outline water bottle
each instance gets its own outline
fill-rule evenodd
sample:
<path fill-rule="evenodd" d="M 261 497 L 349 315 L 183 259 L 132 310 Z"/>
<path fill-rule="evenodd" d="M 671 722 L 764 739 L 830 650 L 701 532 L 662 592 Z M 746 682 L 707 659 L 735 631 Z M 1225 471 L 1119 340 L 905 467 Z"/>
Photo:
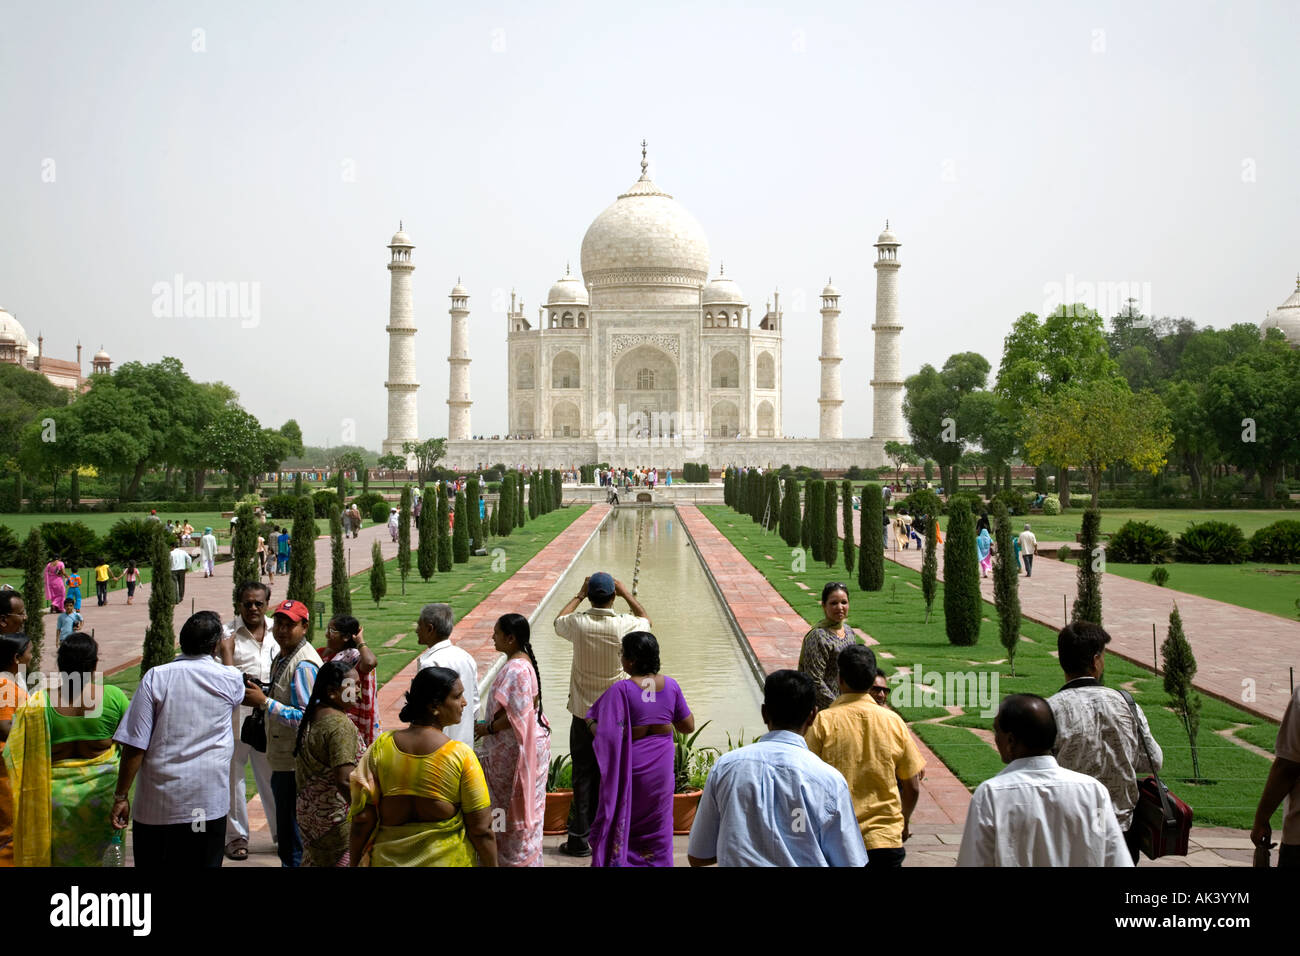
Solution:
<path fill-rule="evenodd" d="M 123 843 L 123 835 L 124 831 L 115 829 L 110 843 L 103 854 L 101 866 L 106 867 L 125 867 L 125 851 Z"/>

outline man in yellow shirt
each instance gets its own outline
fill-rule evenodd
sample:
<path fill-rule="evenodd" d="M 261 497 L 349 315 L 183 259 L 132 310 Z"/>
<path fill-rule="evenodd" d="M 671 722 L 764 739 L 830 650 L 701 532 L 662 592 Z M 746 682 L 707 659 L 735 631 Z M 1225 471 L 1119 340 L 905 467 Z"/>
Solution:
<path fill-rule="evenodd" d="M 108 587 L 110 579 L 116 581 L 118 576 L 113 576 L 109 565 L 106 560 L 102 560 L 94 569 L 96 579 L 97 601 L 97 606 L 103 606 L 107 604 Z"/>
<path fill-rule="evenodd" d="M 868 856 L 868 868 L 900 867 L 906 853 L 902 845 L 909 837 L 908 823 L 920 795 L 920 776 L 925 764 L 902 717 L 873 700 L 869 693 L 876 676 L 875 654 L 863 645 L 852 645 L 841 652 L 838 659 L 840 696 L 825 710 L 818 714 L 805 736 L 810 751 L 841 772 L 847 781 Z"/>

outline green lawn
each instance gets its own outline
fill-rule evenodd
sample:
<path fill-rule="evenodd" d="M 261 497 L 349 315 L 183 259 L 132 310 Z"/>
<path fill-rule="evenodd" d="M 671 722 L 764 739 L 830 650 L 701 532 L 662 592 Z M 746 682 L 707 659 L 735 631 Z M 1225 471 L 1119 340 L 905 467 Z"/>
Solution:
<path fill-rule="evenodd" d="M 1278 615 L 1291 620 L 1297 620 L 1296 600 L 1300 597 L 1300 566 L 1248 563 L 1237 565 L 1213 565 L 1173 563 L 1160 565 L 1170 573 L 1166 588 L 1234 604 L 1242 607 Z M 1106 565 L 1106 573 L 1146 582 L 1150 580 L 1152 565 L 1123 564 L 1109 560 Z"/>
<path fill-rule="evenodd" d="M 29 513 L 0 513 L 0 524 L 9 527 L 20 540 L 26 536 L 32 527 L 51 522 L 67 522 L 80 521 L 102 538 L 116 522 L 124 518 L 148 518 L 148 512 L 120 512 Z M 221 512 L 187 512 L 173 513 L 159 512 L 159 518 L 165 524 L 169 520 L 181 522 L 187 520 L 196 529 L 196 535 L 201 535 L 205 527 L 210 526 L 218 533 L 229 530 L 229 518 L 224 518 Z M 329 534 L 328 519 L 316 518 L 317 534 Z M 274 524 L 288 524 L 290 519 L 267 519 Z M 228 545 L 229 541 L 228 537 L 222 539 L 222 545 Z"/>
<path fill-rule="evenodd" d="M 1197 510 L 1183 509 L 1107 509 L 1103 506 L 1101 510 L 1101 529 L 1103 533 L 1112 533 L 1129 520 L 1150 522 L 1176 535 L 1184 531 L 1189 523 L 1213 520 L 1237 524 L 1248 538 L 1257 530 L 1280 520 L 1298 518 L 1294 511 L 1279 509 L 1246 510 L 1242 509 Z M 1064 515 L 1053 516 L 1037 515 L 1013 518 L 1016 528 L 1028 521 L 1039 541 L 1073 541 L 1081 526 L 1083 507 L 1073 507 Z M 1079 498 L 1072 497 L 1072 502 L 1087 505 L 1087 495 Z"/>
<path fill-rule="evenodd" d="M 985 622 L 977 645 L 957 648 L 946 641 L 943 619 L 943 585 L 940 581 L 930 624 L 926 624 L 919 573 L 887 561 L 884 590 L 868 594 L 857 590 L 856 575 L 846 575 L 841 561 L 834 569 L 808 561 L 807 571 L 791 571 L 790 550 L 774 535 L 763 536 L 754 522 L 724 506 L 701 506 L 701 510 L 810 625 L 820 620 L 819 591 L 827 581 L 850 579 L 850 622 L 882 643 L 875 649 L 898 694 L 912 692 L 906 678 L 894 673 L 900 665 L 935 672 L 997 675 L 997 698 L 1016 691 L 1051 696 L 1064 680 L 1053 654 L 1056 631 L 1023 621 L 1013 677 L 998 639 L 995 607 L 985 602 Z M 1193 775 L 1189 744 L 1178 718 L 1168 709 L 1161 683 L 1151 672 L 1112 655 L 1107 658 L 1106 681 L 1113 686 L 1130 685 L 1165 753 L 1164 780 L 1194 808 L 1196 823 L 1249 829 L 1270 762 L 1217 736 L 1214 731 L 1244 723 L 1243 738 L 1271 752 L 1277 725 L 1205 696 L 1198 739 L 1201 775 L 1212 784 L 1186 783 Z M 918 734 L 967 786 L 973 787 L 1002 768 L 996 752 L 967 728 L 991 729 L 992 719 L 979 715 L 980 707 L 966 706 L 957 718 L 939 725 L 914 723 L 945 713 L 935 707 L 899 708 Z M 1280 813 L 1274 816 L 1274 826 L 1280 826 Z"/>

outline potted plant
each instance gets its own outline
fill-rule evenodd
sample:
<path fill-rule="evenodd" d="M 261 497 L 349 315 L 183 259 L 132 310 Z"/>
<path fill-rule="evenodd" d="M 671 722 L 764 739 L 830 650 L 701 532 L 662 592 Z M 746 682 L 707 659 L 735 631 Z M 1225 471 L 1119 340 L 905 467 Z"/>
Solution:
<path fill-rule="evenodd" d="M 549 835 L 567 834 L 567 821 L 573 797 L 571 757 L 567 754 L 563 754 L 554 758 L 549 765 L 546 790 L 546 800 L 543 827 L 544 834 Z"/>
<path fill-rule="evenodd" d="M 698 737 L 711 721 L 707 721 L 689 736 L 674 730 L 674 765 L 675 787 L 673 802 L 673 819 L 674 833 L 680 835 L 689 834 L 708 773 L 720 754 L 715 747 L 697 745 Z"/>

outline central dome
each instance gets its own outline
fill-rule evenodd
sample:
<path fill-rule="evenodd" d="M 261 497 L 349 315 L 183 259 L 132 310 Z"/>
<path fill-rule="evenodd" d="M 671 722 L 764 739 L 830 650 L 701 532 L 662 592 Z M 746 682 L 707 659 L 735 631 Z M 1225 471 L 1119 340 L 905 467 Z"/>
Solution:
<path fill-rule="evenodd" d="M 649 179 L 644 158 L 641 177 L 593 220 L 584 237 L 581 252 L 581 268 L 584 281 L 597 288 L 631 285 L 665 285 L 698 289 L 706 282 L 709 266 L 709 246 L 702 227 L 689 212 Z"/>

